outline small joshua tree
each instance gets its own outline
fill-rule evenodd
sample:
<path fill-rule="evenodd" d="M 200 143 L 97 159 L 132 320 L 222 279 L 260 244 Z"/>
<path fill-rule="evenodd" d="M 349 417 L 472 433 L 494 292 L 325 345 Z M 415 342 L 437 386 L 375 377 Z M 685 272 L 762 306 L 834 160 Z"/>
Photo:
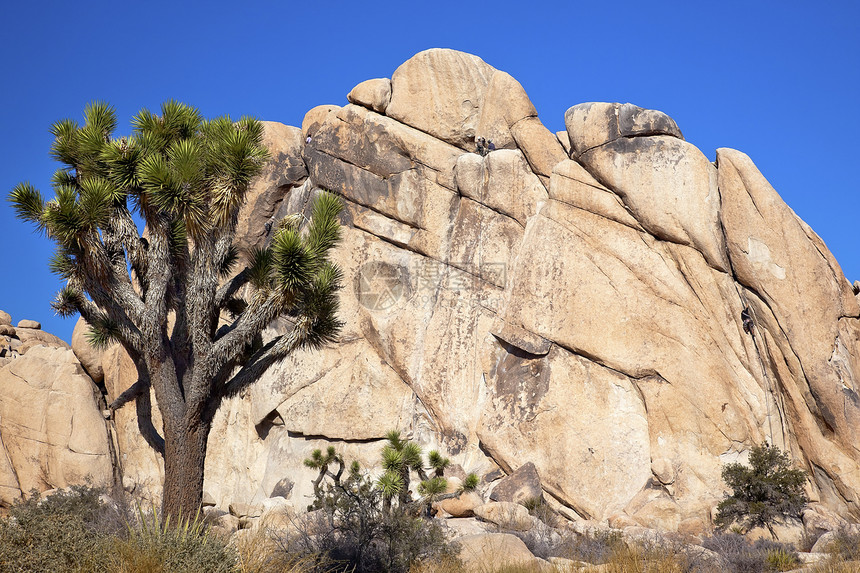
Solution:
<path fill-rule="evenodd" d="M 774 539 L 778 539 L 772 524 L 786 521 L 790 518 L 799 518 L 808 501 L 803 489 L 807 474 L 803 470 L 791 468 L 791 461 L 787 453 L 774 446 L 766 443 L 760 446 L 754 446 L 750 452 L 749 467 L 739 463 L 726 464 L 722 471 L 722 478 L 732 490 L 717 506 L 718 511 L 715 523 L 721 530 L 736 522 L 747 531 L 756 527 L 766 527 Z"/>
<path fill-rule="evenodd" d="M 428 454 L 428 466 L 434 472 L 432 477 L 428 476 L 425 470 L 420 446 L 408 440 L 401 439 L 399 431 L 393 430 L 386 435 L 386 443 L 381 452 L 382 464 L 384 472 L 375 482 L 376 489 L 382 496 L 383 506 L 386 511 L 391 511 L 395 498 L 399 507 L 404 509 L 413 504 L 409 485 L 413 470 L 421 480 L 417 491 L 424 498 L 422 501 L 427 507 L 447 490 L 447 481 L 444 477 L 444 471 L 450 464 L 450 460 L 434 450 Z M 312 456 L 304 461 L 305 466 L 320 471 L 313 483 L 316 500 L 311 507 L 316 508 L 325 507 L 327 498 L 339 491 L 343 491 L 346 485 L 359 478 L 361 472 L 358 462 L 354 461 L 350 464 L 348 480 L 342 480 L 346 465 L 342 456 L 335 451 L 334 447 L 329 447 L 324 455 L 321 450 L 313 451 Z M 477 483 L 477 476 L 469 474 L 470 492 Z M 329 478 L 330 484 L 323 484 L 324 478 Z"/>
<path fill-rule="evenodd" d="M 448 484 L 442 474 L 451 461 L 434 451 L 428 454 L 429 468 L 435 472 L 431 478 L 426 475 L 420 447 L 413 442 L 401 439 L 398 431 L 387 433 L 387 441 L 381 452 L 384 473 L 375 481 L 362 472 L 358 462 L 354 461 L 348 467 L 343 457 L 331 446 L 324 452 L 316 449 L 304 464 L 319 472 L 313 482 L 316 499 L 309 509 L 324 509 L 333 536 L 321 543 L 312 548 L 347 564 L 357 571 L 407 571 L 414 562 L 437 557 L 448 551 L 441 528 L 435 522 L 420 515 L 421 509 L 427 517 L 433 500 L 443 498 Z M 422 479 L 417 489 L 423 498 L 413 501 L 409 489 L 410 477 L 413 471 Z"/>
<path fill-rule="evenodd" d="M 397 496 L 400 507 L 404 507 L 412 502 L 409 486 L 411 470 L 415 472 L 421 480 L 418 489 L 419 494 L 423 496 L 428 514 L 432 502 L 447 490 L 447 482 L 443 476 L 445 470 L 450 464 L 450 459 L 443 457 L 436 449 L 428 453 L 429 468 L 434 470 L 434 477 L 428 477 L 423 465 L 421 448 L 416 443 L 401 439 L 399 430 L 392 430 L 386 436 L 387 442 L 381 453 L 384 473 L 377 482 L 379 488 L 382 492 L 386 509 L 390 508 L 392 499 Z"/>

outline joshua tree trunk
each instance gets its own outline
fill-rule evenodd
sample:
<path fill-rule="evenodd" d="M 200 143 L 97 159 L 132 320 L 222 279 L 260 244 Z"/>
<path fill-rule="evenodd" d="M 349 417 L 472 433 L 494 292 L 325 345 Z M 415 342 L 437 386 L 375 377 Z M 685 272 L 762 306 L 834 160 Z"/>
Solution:
<path fill-rule="evenodd" d="M 169 515 L 176 519 L 193 519 L 201 508 L 203 491 L 204 467 L 208 436 L 211 426 L 207 423 L 193 422 L 182 419 L 177 425 L 165 423 L 165 472 L 162 513 L 165 517 Z"/>

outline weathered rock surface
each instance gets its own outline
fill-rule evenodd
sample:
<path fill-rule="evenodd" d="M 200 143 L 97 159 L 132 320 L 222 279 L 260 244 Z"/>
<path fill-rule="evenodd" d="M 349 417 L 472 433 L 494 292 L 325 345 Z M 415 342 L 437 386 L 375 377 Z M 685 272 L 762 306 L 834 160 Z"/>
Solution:
<path fill-rule="evenodd" d="M 537 520 L 529 514 L 527 509 L 523 506 L 517 503 L 507 502 L 497 502 L 491 501 L 474 508 L 474 515 L 483 520 L 494 524 L 504 529 L 509 530 L 527 531 L 531 529 L 535 526 Z"/>
<path fill-rule="evenodd" d="M 216 416 L 206 465 L 206 488 L 219 508 L 266 499 L 286 476 L 295 486 L 284 492 L 297 509 L 310 503 L 312 471 L 301 464 L 313 449 L 332 445 L 376 471 L 383 435 L 393 427 L 477 475 L 534 464 L 546 502 L 564 516 L 606 524 L 610 517 L 632 530 L 669 529 L 700 535 L 710 526 L 713 507 L 723 495 L 722 464 L 745 459 L 751 445 L 767 440 L 790 452 L 795 464 L 809 472 L 810 530 L 860 518 L 860 397 L 860 308 L 853 288 L 819 237 L 792 212 L 744 153 L 718 149 L 715 164 L 686 140 L 668 115 L 627 104 L 583 104 L 567 110 L 566 131 L 556 135 L 545 129 L 520 83 L 474 56 L 448 50 L 428 50 L 405 62 L 391 77 L 358 84 L 345 106 L 327 105 L 309 110 L 300 129 L 267 123 L 266 136 L 275 160 L 250 191 L 240 222 L 242 247 L 267 243 L 266 224 L 292 212 L 305 211 L 316 190 L 324 186 L 344 198 L 343 240 L 335 256 L 348 285 L 341 294 L 342 342 L 317 352 L 298 352 L 271 369 L 243 395 L 229 399 Z M 160 484 L 160 462 L 139 435 L 132 404 L 113 414 L 125 485 L 155 494 Z M 132 365 L 119 349 L 110 349 L 101 357 L 108 402 L 137 379 Z M 26 328 L 5 337 L 10 351 L 46 333 Z M 497 150 L 483 157 L 475 153 L 475 136 L 494 140 Z M 752 334 L 745 333 L 740 315 L 748 307 L 754 322 Z M 1 419 L 0 433 L 5 441 L 8 423 Z M 286 327 L 276 322 L 267 336 Z"/>
<path fill-rule="evenodd" d="M 98 383 L 104 381 L 104 372 L 102 364 L 104 350 L 97 350 L 88 341 L 87 336 L 89 329 L 88 323 L 81 317 L 79 317 L 72 334 L 71 348 L 83 367 L 94 382 Z"/>
<path fill-rule="evenodd" d="M 460 545 L 459 557 L 467 570 L 495 570 L 513 566 L 530 566 L 539 570 L 542 560 L 535 557 L 528 549 L 524 542 L 512 534 L 498 533 L 480 533 L 461 537 L 457 540 Z"/>
<path fill-rule="evenodd" d="M 361 105 L 379 113 L 385 113 L 391 98 L 391 81 L 386 78 L 378 78 L 365 81 L 357 85 L 347 96 L 347 100 L 351 103 Z"/>
<path fill-rule="evenodd" d="M 539 476 L 535 466 L 532 462 L 528 462 L 500 481 L 494 488 L 490 496 L 493 501 L 511 502 L 524 505 L 541 501 L 543 493 Z"/>
<path fill-rule="evenodd" d="M 438 508 L 455 518 L 463 518 L 472 517 L 475 513 L 475 509 L 484 503 L 481 497 L 476 492 L 465 492 L 456 497 L 443 500 L 437 504 Z"/>
<path fill-rule="evenodd" d="M 391 84 L 391 100 L 386 111 L 387 116 L 452 144 L 463 147 L 472 143 L 487 89 L 495 70 L 476 56 L 449 50 L 431 49 L 418 54 L 400 66 L 393 74 Z"/>
<path fill-rule="evenodd" d="M 18 326 L 15 330 L 15 337 L 20 341 L 23 348 L 19 351 L 22 355 L 29 348 L 36 346 L 46 346 L 69 349 L 70 345 L 58 337 L 54 335 L 39 329 Z"/>
<path fill-rule="evenodd" d="M 7 506 L 33 489 L 40 491 L 84 483 L 88 480 L 95 486 L 109 486 L 113 477 L 107 429 L 95 398 L 98 392 L 92 381 L 84 372 L 70 349 L 37 345 L 0 369 L 0 458 L 0 505 Z"/>
<path fill-rule="evenodd" d="M 576 160 L 591 149 L 619 139 L 641 136 L 666 135 L 684 139 L 676 123 L 668 116 L 660 111 L 644 109 L 631 104 L 591 102 L 576 105 L 568 109 L 565 115 L 568 139 Z"/>

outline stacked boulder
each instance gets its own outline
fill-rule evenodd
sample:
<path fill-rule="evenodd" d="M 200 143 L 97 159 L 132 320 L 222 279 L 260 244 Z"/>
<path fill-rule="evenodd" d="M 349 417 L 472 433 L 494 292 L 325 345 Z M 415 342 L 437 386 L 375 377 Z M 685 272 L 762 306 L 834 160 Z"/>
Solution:
<path fill-rule="evenodd" d="M 0 311 L 0 507 L 7 507 L 33 490 L 42 491 L 90 482 L 95 486 L 110 486 L 113 481 L 115 461 L 111 453 L 108 430 L 99 404 L 101 392 L 84 370 L 68 344 L 57 337 L 41 330 L 41 325 L 34 320 L 20 320 L 14 328 L 8 313 Z"/>

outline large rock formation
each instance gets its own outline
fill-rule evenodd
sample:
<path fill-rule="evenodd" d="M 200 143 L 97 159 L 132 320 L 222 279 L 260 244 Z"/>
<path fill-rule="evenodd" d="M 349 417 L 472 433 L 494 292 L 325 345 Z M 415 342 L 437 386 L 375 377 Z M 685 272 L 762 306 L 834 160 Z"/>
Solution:
<path fill-rule="evenodd" d="M 37 322 L 21 320 L 15 329 L 0 335 L 0 506 L 6 506 L 35 490 L 40 491 L 88 482 L 95 486 L 109 486 L 114 478 L 109 431 L 99 407 L 100 391 L 84 371 L 69 345 L 51 334 L 41 331 Z M 8 322 L 8 314 L 0 311 L 0 323 Z"/>
<path fill-rule="evenodd" d="M 223 405 L 213 428 L 206 468 L 206 491 L 218 505 L 261 500 L 288 477 L 295 506 L 307 504 L 312 473 L 300 463 L 315 448 L 333 443 L 347 456 L 375 463 L 384 433 L 396 427 L 428 447 L 442 448 L 467 471 L 514 470 L 532 461 L 548 500 L 569 517 L 686 530 L 706 527 L 724 488 L 719 475 L 723 463 L 743 459 L 751 445 L 767 440 L 786 450 L 811 476 L 807 492 L 822 511 L 860 519 L 860 455 L 854 439 L 860 427 L 860 308 L 847 279 L 820 239 L 784 203 L 744 153 L 722 148 L 712 164 L 665 114 L 627 104 L 592 103 L 573 106 L 565 115 L 567 131 L 554 135 L 545 128 L 519 82 L 476 57 L 448 50 L 432 50 L 415 55 L 388 79 L 370 79 L 349 92 L 350 105 L 313 108 L 300 129 L 267 123 L 267 137 L 275 158 L 250 195 L 241 217 L 242 247 L 267 242 L 266 223 L 306 208 L 319 187 L 339 193 L 345 204 L 343 241 L 336 256 L 347 278 L 341 301 L 346 325 L 340 343 L 320 352 L 299 352 L 267 372 L 254 387 Z M 137 433 L 131 406 L 117 412 L 115 423 L 126 486 L 157 493 L 161 469 Z M 134 378 L 117 348 L 101 357 L 108 401 Z M 496 151 L 478 156 L 474 142 L 479 137 L 494 141 Z M 754 326 L 746 334 L 741 314 L 747 307 Z M 98 372 L 87 355 L 87 371 Z"/>

